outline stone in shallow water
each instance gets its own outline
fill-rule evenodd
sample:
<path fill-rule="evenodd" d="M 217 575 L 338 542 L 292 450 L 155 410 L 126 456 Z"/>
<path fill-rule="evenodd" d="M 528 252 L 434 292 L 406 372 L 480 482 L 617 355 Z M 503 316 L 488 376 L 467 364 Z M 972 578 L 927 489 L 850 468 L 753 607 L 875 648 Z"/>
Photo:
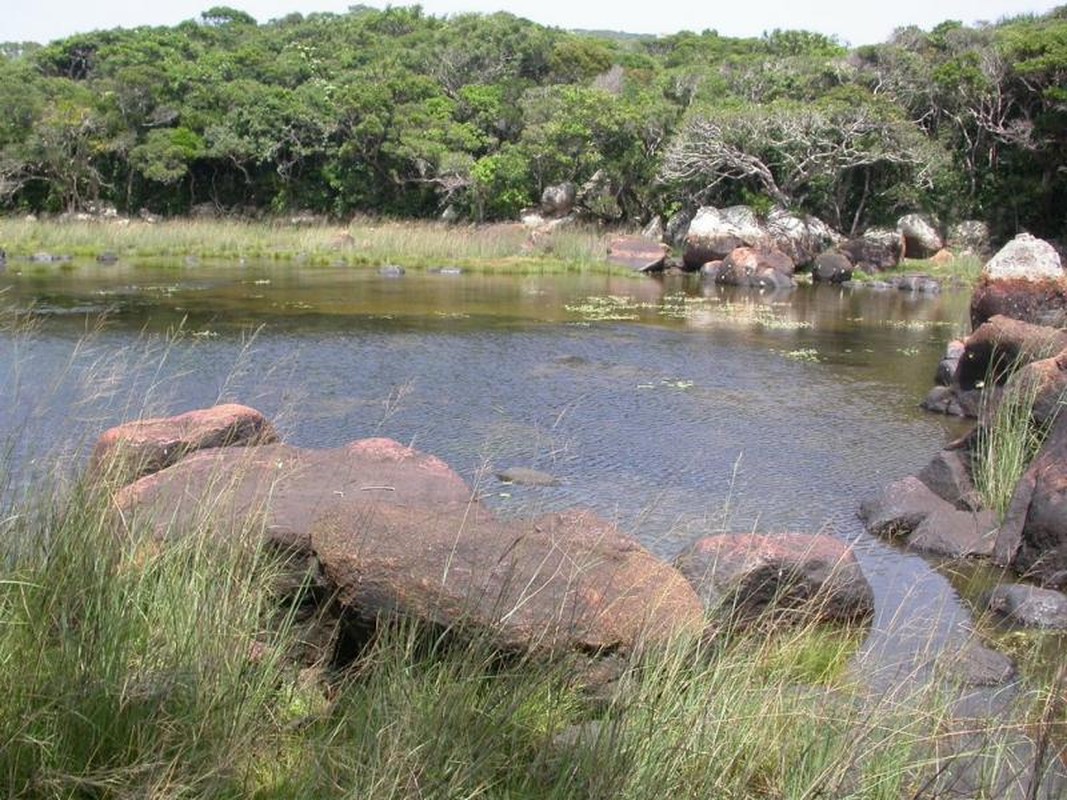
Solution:
<path fill-rule="evenodd" d="M 512 467 L 497 471 L 495 475 L 501 482 L 532 486 L 558 486 L 561 482 L 558 478 L 546 472 L 524 467 Z"/>
<path fill-rule="evenodd" d="M 1016 624 L 1028 627 L 1062 630 L 1067 630 L 1067 596 L 1058 591 L 1040 588 L 1022 584 L 1000 585 L 992 592 L 988 605 L 989 609 Z"/>

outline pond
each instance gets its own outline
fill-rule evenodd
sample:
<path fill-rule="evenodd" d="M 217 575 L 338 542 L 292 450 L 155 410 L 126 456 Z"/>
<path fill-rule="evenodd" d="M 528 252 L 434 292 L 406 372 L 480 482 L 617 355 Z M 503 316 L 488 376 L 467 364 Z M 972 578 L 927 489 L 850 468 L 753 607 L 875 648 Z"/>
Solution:
<path fill-rule="evenodd" d="M 880 661 L 911 665 L 935 643 L 966 633 L 971 613 L 950 583 L 921 558 L 868 536 L 855 516 L 860 498 L 919 468 L 948 440 L 962 433 L 959 423 L 918 410 L 946 341 L 966 331 L 967 291 L 929 295 L 821 286 L 770 296 L 702 284 L 698 279 L 593 275 L 499 276 L 442 270 L 385 277 L 374 270 L 267 264 L 182 264 L 10 266 L 0 278 L 0 380 L 4 411 L 0 434 L 23 481 L 58 458 L 77 465 L 100 431 L 127 418 L 178 412 L 228 399 L 255 406 L 277 422 L 284 439 L 295 445 L 329 447 L 367 436 L 386 435 L 441 457 L 471 482 L 501 514 L 524 514 L 583 505 L 615 520 L 666 559 L 697 537 L 719 531 L 826 532 L 853 543 L 877 597 L 877 618 L 865 648 Z M 559 486 L 525 487 L 500 484 L 492 471 L 513 466 L 533 467 L 561 478 Z"/>

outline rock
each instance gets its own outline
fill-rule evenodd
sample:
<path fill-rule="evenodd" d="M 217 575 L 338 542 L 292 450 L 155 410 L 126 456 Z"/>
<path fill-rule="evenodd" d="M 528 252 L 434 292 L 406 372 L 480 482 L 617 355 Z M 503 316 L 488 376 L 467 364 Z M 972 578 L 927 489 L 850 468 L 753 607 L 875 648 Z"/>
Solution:
<path fill-rule="evenodd" d="M 441 460 L 388 439 L 366 439 L 333 449 L 313 450 L 271 443 L 257 447 L 203 450 L 162 471 L 142 478 L 116 493 L 115 505 L 131 523 L 146 525 L 159 539 L 180 535 L 194 526 L 207 524 L 219 535 L 245 535 L 251 519 L 270 543 L 295 552 L 309 552 L 311 527 L 318 515 L 353 497 L 379 505 L 389 504 L 409 508 L 467 509 L 472 503 L 473 492 L 466 482 Z"/>
<path fill-rule="evenodd" d="M 1067 349 L 1050 358 L 1036 360 L 1018 369 L 1009 379 L 1005 387 L 1005 392 L 1020 391 L 1032 396 L 1031 421 L 1037 426 L 1050 426 L 1058 416 L 1067 401 Z"/>
<path fill-rule="evenodd" d="M 685 245 L 685 240 L 692 222 L 697 212 L 690 208 L 683 208 L 672 215 L 666 220 L 663 240 L 671 247 L 677 249 L 683 249 Z"/>
<path fill-rule="evenodd" d="M 1031 362 L 1044 359 L 1059 353 L 1067 347 L 1067 332 L 998 315 L 983 323 L 964 339 L 964 350 L 957 367 L 956 382 L 962 389 L 970 389 L 985 383 L 1002 383 L 1015 370 Z"/>
<path fill-rule="evenodd" d="M 946 266 L 952 263 L 956 260 L 956 256 L 949 250 L 944 248 L 931 255 L 928 260 L 932 263 L 939 266 Z"/>
<path fill-rule="evenodd" d="M 698 634 L 703 622 L 699 599 L 681 576 L 631 538 L 590 513 L 565 512 L 526 522 L 500 523 L 478 507 L 457 515 L 435 507 L 405 508 L 356 500 L 340 502 L 317 520 L 311 536 L 313 548 L 346 616 L 358 623 L 373 623 L 392 618 L 413 618 L 428 622 L 460 635 L 489 636 L 494 646 L 507 651 L 543 653 L 574 651 L 589 653 L 630 652 L 646 641 L 664 642 L 677 633 Z"/>
<path fill-rule="evenodd" d="M 947 651 L 939 660 L 939 665 L 948 675 L 951 680 L 967 686 L 1001 686 L 1014 679 L 1017 673 L 1013 661 L 1008 657 L 971 639 L 956 652 Z"/>
<path fill-rule="evenodd" d="M 787 256 L 779 251 L 763 248 L 739 247 L 730 252 L 713 274 L 715 282 L 730 285 L 746 287 L 779 289 L 795 286 L 792 276 L 795 270 L 792 260 Z"/>
<path fill-rule="evenodd" d="M 746 206 L 734 206 L 722 210 L 706 206 L 699 209 L 689 226 L 684 241 L 683 262 L 688 269 L 696 270 L 709 261 L 723 259 L 738 247 L 757 247 L 767 244 L 769 238 L 752 210 Z"/>
<path fill-rule="evenodd" d="M 944 245 L 942 238 L 929 220 L 918 214 L 909 214 L 900 218 L 897 223 L 897 229 L 903 237 L 905 242 L 904 254 L 906 258 L 921 259 L 927 259 L 942 249 Z"/>
<path fill-rule="evenodd" d="M 773 247 L 789 256 L 797 267 L 805 267 L 814 263 L 818 255 L 835 244 L 840 237 L 824 222 L 814 217 L 799 217 L 779 208 L 774 208 L 767 216 L 766 231 L 770 238 Z"/>
<path fill-rule="evenodd" d="M 1065 277 L 1059 255 L 1052 245 L 1029 234 L 1024 233 L 1018 235 L 993 256 L 986 264 L 982 272 L 982 277 L 990 281 L 1007 280 L 1021 280 L 1032 281 L 1059 280 Z"/>
<path fill-rule="evenodd" d="M 845 254 L 856 268 L 866 272 L 877 272 L 899 266 L 904 254 L 904 238 L 899 232 L 872 228 L 861 237 L 852 239 L 839 246 L 839 250 Z"/>
<path fill-rule="evenodd" d="M 844 254 L 834 251 L 828 251 L 819 255 L 815 260 L 812 270 L 812 278 L 814 282 L 841 283 L 851 280 L 853 275 L 853 264 Z"/>
<path fill-rule="evenodd" d="M 1061 415 L 1037 455 L 1018 482 L 996 539 L 993 560 L 1045 585 L 1056 587 L 1067 585 L 1067 415 Z"/>
<path fill-rule="evenodd" d="M 892 278 L 889 282 L 890 286 L 901 291 L 907 291 L 928 294 L 935 294 L 940 293 L 941 287 L 939 282 L 927 276 L 921 275 L 907 275 Z"/>
<path fill-rule="evenodd" d="M 546 217 L 560 217 L 565 216 L 573 210 L 577 197 L 577 188 L 575 184 L 570 182 L 565 182 L 560 184 L 548 186 L 543 190 L 541 198 L 541 210 Z"/>
<path fill-rule="evenodd" d="M 398 265 L 383 265 L 376 270 L 381 277 L 398 278 L 406 275 L 406 270 L 402 267 Z"/>
<path fill-rule="evenodd" d="M 559 479 L 548 473 L 524 467 L 513 467 L 498 471 L 494 474 L 501 482 L 532 486 L 557 486 L 561 483 Z"/>
<path fill-rule="evenodd" d="M 932 512 L 923 519 L 907 539 L 907 547 L 912 550 L 952 558 L 992 555 L 999 521 L 995 512 L 960 510 L 952 508 L 942 508 Z"/>
<path fill-rule="evenodd" d="M 203 450 L 117 491 L 115 501 L 122 524 L 166 540 L 199 528 L 221 537 L 260 536 L 278 551 L 290 554 L 292 568 L 298 571 L 316 563 L 321 571 L 320 595 L 335 599 L 342 611 L 344 647 L 354 646 L 378 621 L 408 617 L 461 634 L 487 636 L 501 649 L 529 652 L 579 651 L 585 653 L 628 652 L 644 641 L 663 641 L 679 632 L 699 633 L 703 623 L 699 600 L 681 575 L 610 524 L 586 512 L 565 512 L 527 521 L 499 521 L 473 497 L 470 487 L 441 460 L 387 439 L 370 439 L 329 450 L 308 450 L 280 444 Z"/>
<path fill-rule="evenodd" d="M 665 265 L 669 249 L 665 244 L 653 242 L 641 236 L 620 236 L 611 240 L 608 246 L 608 261 L 612 264 L 621 266 L 641 272 L 662 271 Z"/>
<path fill-rule="evenodd" d="M 1049 243 L 1028 234 L 1020 234 L 1007 244 L 985 264 L 979 283 L 972 296 L 971 313 L 972 326 L 976 328 L 985 321 L 998 314 L 1036 324 L 1062 328 L 1067 326 L 1067 280 L 1058 253 Z"/>
<path fill-rule="evenodd" d="M 90 472 L 121 486 L 170 466 L 195 451 L 212 448 L 267 444 L 277 441 L 277 435 L 273 427 L 259 411 L 239 404 L 224 404 L 171 417 L 140 420 L 113 427 L 100 436 L 95 445 L 90 462 Z"/>
<path fill-rule="evenodd" d="M 665 229 L 661 217 L 655 216 L 648 222 L 642 230 L 640 236 L 649 241 L 658 243 L 664 242 L 665 236 Z"/>
<path fill-rule="evenodd" d="M 101 264 L 114 264 L 118 262 L 119 258 L 118 254 L 111 251 L 106 251 L 96 256 L 96 261 Z"/>
<path fill-rule="evenodd" d="M 1020 626 L 1046 629 L 1067 630 L 1067 595 L 1055 590 L 1043 589 L 1023 584 L 1010 584 L 997 586 L 991 594 L 988 604 L 989 610 Z"/>
<path fill-rule="evenodd" d="M 460 221 L 462 217 L 461 213 L 455 205 L 449 203 L 442 212 L 439 217 L 440 221 L 446 224 L 454 224 Z"/>
<path fill-rule="evenodd" d="M 875 609 L 873 592 L 850 548 L 835 538 L 823 535 L 781 534 L 773 535 L 744 534 L 724 534 L 700 539 L 677 556 L 675 566 L 692 583 L 709 613 L 747 620 L 765 613 L 797 614 L 803 618 L 830 621 L 857 621 L 869 618 Z"/>
<path fill-rule="evenodd" d="M 960 401 L 958 394 L 952 387 L 939 385 L 932 388 L 921 403 L 919 407 L 931 412 L 960 417 L 977 416 L 977 412 L 970 414 Z"/>
<path fill-rule="evenodd" d="M 874 535 L 886 538 L 894 538 L 908 536 L 931 514 L 938 511 L 953 511 L 953 505 L 937 495 L 915 476 L 909 476 L 888 485 L 878 496 L 861 502 L 859 516 L 864 521 L 868 531 Z"/>
<path fill-rule="evenodd" d="M 973 291 L 970 309 L 971 324 L 974 329 L 995 316 L 1004 316 L 1037 325 L 1059 328 L 1067 328 L 1067 279 L 1028 280 L 1024 279 L 1008 279 L 992 280 L 981 278 Z"/>
<path fill-rule="evenodd" d="M 918 479 L 937 495 L 960 510 L 977 511 L 982 503 L 973 482 L 969 455 L 966 451 L 945 449 L 939 452 L 917 475 Z"/>
<path fill-rule="evenodd" d="M 990 242 L 990 234 L 988 226 L 984 222 L 973 220 L 967 220 L 954 224 L 949 228 L 947 244 L 955 250 L 965 254 L 983 256 L 989 252 Z"/>
<path fill-rule="evenodd" d="M 939 362 L 935 376 L 935 383 L 940 386 L 950 386 L 954 384 L 959 362 L 965 351 L 965 346 L 962 340 L 950 340 L 946 347 L 943 357 Z"/>

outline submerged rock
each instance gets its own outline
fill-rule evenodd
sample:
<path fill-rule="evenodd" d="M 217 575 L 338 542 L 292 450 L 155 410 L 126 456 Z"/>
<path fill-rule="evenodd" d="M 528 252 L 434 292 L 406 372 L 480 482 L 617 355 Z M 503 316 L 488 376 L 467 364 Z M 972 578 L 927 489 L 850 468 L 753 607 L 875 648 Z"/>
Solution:
<path fill-rule="evenodd" d="M 502 482 L 521 485 L 538 486 L 558 486 L 561 482 L 558 478 L 548 473 L 525 467 L 513 467 L 498 471 L 494 474 Z"/>

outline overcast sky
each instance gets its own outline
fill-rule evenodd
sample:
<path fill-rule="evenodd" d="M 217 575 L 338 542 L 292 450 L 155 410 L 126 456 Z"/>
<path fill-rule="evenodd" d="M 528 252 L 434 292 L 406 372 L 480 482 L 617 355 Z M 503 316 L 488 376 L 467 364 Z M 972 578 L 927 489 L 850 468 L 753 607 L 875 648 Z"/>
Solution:
<path fill-rule="evenodd" d="M 884 41 L 896 27 L 913 24 L 927 29 L 946 19 L 957 19 L 969 24 L 982 20 L 993 21 L 1022 13 L 1050 11 L 1058 3 L 1035 0 L 898 0 L 884 3 L 867 0 L 728 0 L 722 3 L 697 0 L 616 0 L 609 2 L 574 0 L 427 0 L 421 4 L 427 13 L 437 16 L 469 11 L 488 12 L 504 10 L 543 24 L 567 28 L 603 29 L 656 34 L 713 29 L 728 36 L 757 36 L 774 28 L 811 30 L 835 36 L 845 44 L 857 45 Z M 199 16 L 200 12 L 215 5 L 226 5 L 248 12 L 261 23 L 294 12 L 328 11 L 341 13 L 360 0 L 160 0 L 6 0 L 7 8 L 0 17 L 0 41 L 48 41 L 75 33 L 107 28 L 146 25 L 170 25 Z M 365 4 L 384 8 L 386 2 L 364 0 Z M 410 4 L 396 1 L 395 6 Z"/>

